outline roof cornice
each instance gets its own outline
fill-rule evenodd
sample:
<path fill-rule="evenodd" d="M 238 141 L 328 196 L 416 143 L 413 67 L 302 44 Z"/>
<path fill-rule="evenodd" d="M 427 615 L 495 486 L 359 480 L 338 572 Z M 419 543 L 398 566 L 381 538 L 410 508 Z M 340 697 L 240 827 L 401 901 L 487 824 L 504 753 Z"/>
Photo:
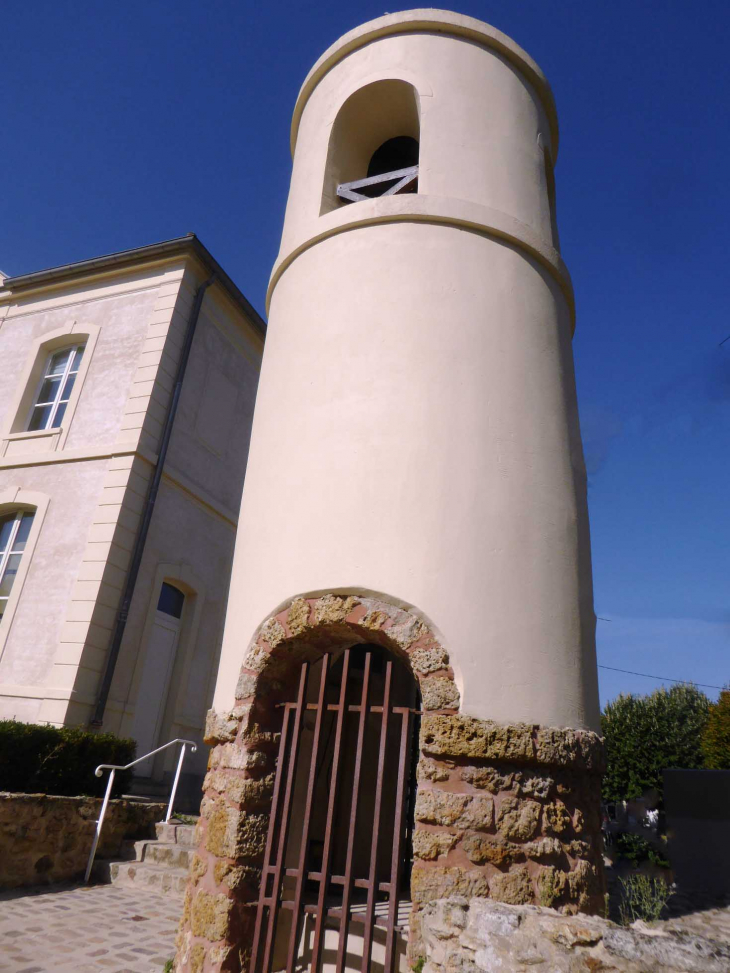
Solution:
<path fill-rule="evenodd" d="M 6 278 L 0 286 L 0 299 L 6 293 L 16 296 L 23 292 L 69 282 L 100 273 L 126 269 L 176 257 L 195 257 L 217 280 L 230 298 L 250 320 L 255 329 L 264 337 L 266 330 L 266 323 L 238 287 L 193 232 L 180 237 L 154 244 L 55 267 L 23 275 Z"/>

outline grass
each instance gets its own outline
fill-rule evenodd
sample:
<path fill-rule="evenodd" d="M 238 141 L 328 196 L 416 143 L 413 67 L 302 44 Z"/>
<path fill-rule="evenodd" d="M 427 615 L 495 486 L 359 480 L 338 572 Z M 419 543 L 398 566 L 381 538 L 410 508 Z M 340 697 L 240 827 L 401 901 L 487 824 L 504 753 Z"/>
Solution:
<path fill-rule="evenodd" d="M 198 816 L 183 814 L 179 814 L 175 813 L 170 823 L 175 822 L 180 823 L 186 825 L 196 825 L 198 820 Z"/>
<path fill-rule="evenodd" d="M 663 879 L 651 879 L 647 875 L 636 874 L 620 880 L 621 888 L 621 898 L 619 909 L 621 923 L 627 926 L 640 919 L 646 922 L 655 922 L 660 918 L 668 900 L 674 893 Z"/>

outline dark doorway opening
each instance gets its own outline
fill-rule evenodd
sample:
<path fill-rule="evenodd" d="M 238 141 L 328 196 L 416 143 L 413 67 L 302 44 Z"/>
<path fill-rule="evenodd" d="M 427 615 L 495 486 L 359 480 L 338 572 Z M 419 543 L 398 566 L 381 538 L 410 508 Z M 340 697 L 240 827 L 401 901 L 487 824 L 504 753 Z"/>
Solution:
<path fill-rule="evenodd" d="M 409 893 L 419 702 L 417 686 L 408 666 L 378 645 L 360 645 L 324 655 L 317 663 L 303 663 L 295 698 L 284 704 L 283 727 L 252 954 L 251 973 L 306 969 L 319 973 L 325 965 L 340 971 L 351 969 L 393 971 Z"/>

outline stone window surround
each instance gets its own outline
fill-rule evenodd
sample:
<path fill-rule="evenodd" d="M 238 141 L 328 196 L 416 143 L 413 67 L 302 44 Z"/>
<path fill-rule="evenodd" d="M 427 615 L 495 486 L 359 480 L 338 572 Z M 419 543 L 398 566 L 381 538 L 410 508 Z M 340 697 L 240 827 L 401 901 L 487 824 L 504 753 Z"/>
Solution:
<path fill-rule="evenodd" d="M 83 338 L 79 343 L 67 345 L 48 354 L 40 375 L 40 390 L 36 395 L 31 411 L 26 431 L 41 431 L 59 428 L 85 351 L 85 342 Z M 32 429 L 37 409 L 50 409 L 44 422 Z M 47 381 L 58 380 L 55 391 L 44 394 L 43 389 Z M 66 355 L 65 361 L 60 366 L 55 362 L 59 355 Z M 69 382 L 71 382 L 69 396 L 64 398 Z M 60 418 L 58 413 L 63 405 Z M 42 395 L 45 401 L 41 401 Z"/>
<path fill-rule="evenodd" d="M 0 456 L 5 456 L 15 443 L 40 441 L 45 445 L 27 450 L 29 454 L 62 450 L 66 442 L 100 331 L 99 326 L 74 322 L 70 325 L 49 331 L 35 339 L 30 349 L 18 382 L 16 395 L 9 408 L 0 435 Z M 46 363 L 50 354 L 68 345 L 85 343 L 85 349 L 77 376 L 63 419 L 62 426 L 29 432 L 27 425 L 41 385 Z"/>
<path fill-rule="evenodd" d="M 34 511 L 34 518 L 11 592 L 0 625 L 0 659 L 1 659 L 31 562 L 50 499 L 47 495 L 36 491 L 27 491 L 17 487 L 11 487 L 0 492 L 0 515 L 19 510 Z"/>

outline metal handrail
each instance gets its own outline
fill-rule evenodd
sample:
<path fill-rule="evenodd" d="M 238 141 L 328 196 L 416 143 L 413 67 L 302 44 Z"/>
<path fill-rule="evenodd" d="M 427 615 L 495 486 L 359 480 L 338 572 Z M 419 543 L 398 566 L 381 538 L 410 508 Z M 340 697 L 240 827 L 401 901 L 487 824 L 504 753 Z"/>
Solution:
<path fill-rule="evenodd" d="M 166 814 L 165 821 L 166 824 L 170 819 L 187 744 L 193 753 L 198 749 L 195 742 L 181 738 L 177 738 L 125 765 L 111 765 L 103 764 L 96 767 L 95 776 L 101 777 L 103 770 L 111 770 L 99 817 L 96 823 L 96 828 L 83 882 L 88 883 L 96 852 L 102 827 L 113 785 L 116 770 L 124 771 L 177 743 L 181 743 L 182 745 Z"/>

